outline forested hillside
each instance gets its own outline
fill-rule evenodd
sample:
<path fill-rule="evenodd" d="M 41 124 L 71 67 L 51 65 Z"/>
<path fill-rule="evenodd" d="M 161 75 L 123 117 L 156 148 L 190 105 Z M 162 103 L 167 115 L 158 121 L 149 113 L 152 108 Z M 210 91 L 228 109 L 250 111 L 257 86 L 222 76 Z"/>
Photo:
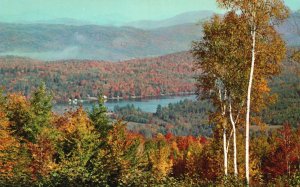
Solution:
<path fill-rule="evenodd" d="M 41 82 L 45 82 L 47 86 L 53 93 L 55 102 L 67 102 L 69 98 L 74 98 L 86 100 L 92 97 L 96 97 L 98 93 L 102 93 L 110 98 L 115 98 L 117 97 L 126 99 L 143 97 L 167 95 L 169 94 L 173 95 L 185 93 L 195 93 L 195 84 L 193 68 L 193 60 L 188 52 L 173 54 L 155 58 L 138 59 L 114 63 L 102 61 L 80 61 L 76 60 L 56 61 L 45 62 L 31 59 L 14 57 L 0 58 L 0 72 L 1 86 L 5 88 L 9 92 L 20 92 L 28 97 L 31 93 Z M 274 94 L 278 95 L 277 102 L 269 107 L 263 114 L 266 123 L 279 125 L 287 121 L 296 126 L 300 119 L 300 114 L 299 107 L 300 103 L 299 84 L 299 64 L 292 62 L 285 62 L 282 66 L 282 71 L 280 75 L 270 80 L 270 85 Z"/>
<path fill-rule="evenodd" d="M 187 136 L 191 135 L 196 137 L 199 136 L 203 136 L 210 137 L 212 134 L 212 126 L 209 122 L 208 115 L 213 109 L 211 105 L 207 102 L 195 101 L 189 100 L 185 100 L 174 104 L 170 103 L 167 107 L 162 107 L 158 105 L 156 113 L 147 113 L 138 108 L 136 108 L 132 105 L 128 105 L 124 107 L 115 107 L 114 112 L 112 118 L 116 119 L 120 118 L 128 122 L 128 129 L 134 132 L 142 134 L 146 137 L 152 137 L 159 133 L 166 135 L 166 134 L 170 133 L 176 136 Z"/>
<path fill-rule="evenodd" d="M 0 72 L 1 86 L 5 87 L 7 91 L 19 91 L 28 96 L 34 88 L 38 86 L 41 82 L 45 82 L 47 86 L 54 94 L 55 100 L 59 102 L 67 102 L 68 98 L 87 99 L 90 97 L 95 97 L 100 92 L 110 98 L 117 97 L 121 98 L 159 96 L 164 95 L 186 93 L 194 93 L 194 83 L 192 67 L 192 57 L 187 53 L 178 53 L 155 58 L 137 59 L 115 63 L 100 61 L 85 61 L 73 60 L 45 62 L 34 60 L 15 57 L 0 58 Z"/>
<path fill-rule="evenodd" d="M 282 0 L 215 0 L 215 11 L 220 10 L 224 13 L 211 16 L 211 11 L 185 13 L 173 18 L 167 19 L 162 15 L 176 8 L 184 10 L 189 1 L 174 2 L 177 7 L 161 6 L 161 20 L 135 22 L 130 25 L 141 28 L 91 25 L 71 19 L 54 19 L 54 24 L 34 23 L 30 24 L 0 23 L 0 186 L 67 187 L 101 186 L 110 187 L 191 187 L 214 186 L 218 187 L 249 186 L 300 186 L 300 12 L 291 12 L 291 5 Z M 113 1 L 97 4 L 75 1 L 69 6 L 62 1 L 58 3 L 31 0 L 29 9 L 36 5 L 41 11 L 31 11 L 29 16 L 43 17 L 47 14 L 75 13 L 75 7 L 84 15 L 92 15 L 94 22 L 99 9 L 96 5 L 108 5 Z M 118 1 L 114 1 L 107 13 L 115 14 L 119 8 L 135 21 L 143 14 L 157 12 L 159 7 L 154 5 L 152 11 L 144 11 L 141 7 L 149 8 L 148 0 L 130 1 L 123 7 L 112 6 L 122 4 Z M 142 100 L 142 107 L 151 109 L 159 103 L 154 113 L 145 112 L 133 105 L 124 106 L 131 100 Z M 15 15 L 28 11 L 10 1 L 3 3 L 16 9 Z M 202 25 L 195 25 L 196 16 L 201 16 Z M 175 98 L 162 100 L 162 96 L 179 95 Z M 185 93 L 190 100 L 178 101 Z M 115 106 L 113 112 L 105 106 Z M 68 105 L 59 111 L 54 108 Z M 106 99 L 117 102 L 105 103 Z M 194 9 L 194 1 L 190 10 Z M 146 99 L 154 99 L 151 103 Z"/>
<path fill-rule="evenodd" d="M 270 82 L 270 86 L 273 92 L 277 97 L 276 102 L 270 106 L 264 111 L 262 115 L 266 123 L 270 124 L 279 125 L 285 122 L 289 122 L 291 124 L 295 126 L 299 125 L 300 119 L 300 86 L 299 82 L 300 78 L 300 64 L 296 62 L 286 62 L 283 67 L 282 72 L 279 76 L 273 78 Z"/>
<path fill-rule="evenodd" d="M 161 186 L 184 187 L 218 185 L 228 184 L 243 185 L 243 179 L 223 178 L 221 138 L 216 128 L 212 138 L 200 136 L 175 136 L 170 132 L 164 135 L 159 132 L 151 138 L 146 138 L 142 135 L 127 130 L 124 122 L 118 119 L 114 122 L 109 121 L 106 115 L 106 110 L 101 99 L 95 105 L 92 111 L 87 113 L 81 107 L 74 111 L 68 111 L 62 115 L 52 113 L 51 97 L 46 91 L 44 86 L 40 86 L 33 94 L 31 98 L 27 99 L 20 94 L 9 94 L 5 96 L 0 93 L 0 141 L 1 145 L 0 164 L 0 185 L 5 186 L 148 186 Z M 253 164 L 253 185 L 288 184 L 292 186 L 299 185 L 299 168 L 300 158 L 299 145 L 300 129 L 292 129 L 287 123 L 281 129 L 267 132 L 256 133 L 251 144 Z M 190 102 L 186 102 L 170 106 L 159 111 L 155 115 L 168 121 L 177 120 L 181 125 L 182 121 L 176 115 L 172 118 L 173 110 L 182 111 L 188 118 L 202 108 L 195 107 L 185 108 L 192 106 Z M 242 145 L 242 136 L 238 136 L 238 142 Z M 239 163 L 239 171 L 243 171 L 243 165 Z M 231 149 L 228 154 L 232 155 Z M 186 110 L 192 112 L 187 114 Z"/>

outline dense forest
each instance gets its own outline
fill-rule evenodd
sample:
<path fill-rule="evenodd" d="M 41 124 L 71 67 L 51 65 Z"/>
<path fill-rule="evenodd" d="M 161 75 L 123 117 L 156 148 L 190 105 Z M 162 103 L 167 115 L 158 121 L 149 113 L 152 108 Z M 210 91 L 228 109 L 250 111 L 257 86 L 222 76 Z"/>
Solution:
<path fill-rule="evenodd" d="M 0 95 L 0 140 L 1 144 L 0 151 L 0 185 L 5 186 L 162 186 L 190 186 L 227 185 L 243 186 L 242 179 L 237 181 L 233 178 L 224 178 L 222 166 L 222 148 L 220 143 L 222 139 L 218 134 L 218 130 L 214 127 L 214 133 L 212 137 L 194 136 L 176 136 L 171 133 L 164 134 L 158 133 L 151 138 L 146 138 L 142 135 L 126 130 L 126 125 L 122 120 L 110 121 L 107 116 L 102 97 L 90 112 L 86 112 L 81 108 L 58 115 L 52 112 L 51 97 L 42 84 L 32 95 L 29 100 L 20 94 Z M 287 185 L 296 186 L 300 184 L 299 178 L 300 150 L 299 143 L 300 129 L 294 129 L 286 123 L 281 129 L 268 131 L 260 131 L 253 134 L 254 139 L 251 145 L 253 152 L 251 156 L 252 162 L 252 179 L 253 185 Z M 158 110 L 157 115 L 167 120 L 170 118 L 167 114 L 171 107 Z M 239 171 L 243 171 L 242 157 L 240 156 Z M 183 106 L 189 106 L 189 102 L 185 101 Z"/>
<path fill-rule="evenodd" d="M 281 74 L 273 78 L 269 83 L 273 94 L 277 96 L 276 102 L 270 106 L 264 111 L 263 111 L 262 115 L 266 123 L 273 125 L 279 125 L 285 123 L 283 122 L 288 122 L 294 126 L 298 126 L 300 119 L 300 86 L 299 82 L 300 78 L 300 64 L 292 61 L 284 63 Z"/>
<path fill-rule="evenodd" d="M 172 54 L 160 57 L 137 59 L 113 63 L 103 61 L 83 60 L 43 61 L 11 56 L 0 58 L 0 77 L 1 81 L 0 96 L 0 186 L 154 186 L 186 187 L 203 186 L 300 186 L 300 88 L 299 82 L 300 50 L 297 46 L 300 32 L 292 29 L 290 36 L 296 37 L 293 47 L 288 45 L 278 26 L 290 18 L 290 11 L 283 0 L 217 0 L 218 7 L 225 9 L 224 14 L 213 16 L 202 24 L 201 40 L 193 41 L 190 51 Z M 163 107 L 159 104 L 155 113 L 147 113 L 132 105 L 121 107 L 115 107 L 113 112 L 108 112 L 104 104 L 106 96 L 110 99 L 127 99 L 192 93 L 197 94 L 197 100 L 186 100 Z M 92 108 L 86 111 L 80 104 L 61 113 L 55 112 L 52 106 L 58 102 L 65 102 L 69 99 L 96 100 Z"/>
<path fill-rule="evenodd" d="M 28 97 L 32 91 L 42 82 L 46 84 L 48 89 L 52 91 L 55 102 L 67 102 L 69 98 L 75 98 L 85 100 L 96 96 L 100 91 L 110 98 L 122 97 L 125 98 L 131 98 L 153 96 L 158 96 L 170 94 L 195 93 L 195 82 L 194 77 L 196 73 L 192 71 L 193 63 L 192 56 L 185 52 L 155 58 L 143 59 L 139 59 L 116 63 L 97 61 L 65 61 L 45 62 L 37 61 L 30 59 L 14 57 L 0 58 L 0 78 L 2 87 L 6 88 L 6 92 L 20 92 Z M 269 80 L 270 86 L 273 93 L 277 95 L 277 102 L 270 106 L 262 113 L 266 123 L 273 125 L 280 125 L 287 122 L 295 126 L 300 119 L 299 70 L 299 64 L 287 60 L 282 65 L 280 75 Z M 130 120 L 128 121 L 139 122 L 136 120 Z"/>
<path fill-rule="evenodd" d="M 194 83 L 192 67 L 192 57 L 187 53 L 178 53 L 154 58 L 138 59 L 115 63 L 100 61 L 87 61 L 73 60 L 46 62 L 23 58 L 9 56 L 0 59 L 0 73 L 1 85 L 5 87 L 7 91 L 21 92 L 27 97 L 41 82 L 45 82 L 47 86 L 54 94 L 55 101 L 62 102 L 67 102 L 69 98 L 86 100 L 90 97 L 96 97 L 97 93 L 101 92 L 109 98 L 120 98 L 143 97 L 179 94 L 194 93 Z"/>
<path fill-rule="evenodd" d="M 143 112 L 133 106 L 119 107 L 114 108 L 113 121 L 107 117 L 105 108 L 101 98 L 91 111 L 84 111 L 82 107 L 60 114 L 52 113 L 52 96 L 56 99 L 55 93 L 47 93 L 45 86 L 41 86 L 33 92 L 29 90 L 26 96 L 21 93 L 12 93 L 13 89 L 8 89 L 0 98 L 0 139 L 1 143 L 0 152 L 0 184 L 4 186 L 157 186 L 191 186 L 228 185 L 243 186 L 245 178 L 241 177 L 224 176 L 222 146 L 222 128 L 212 120 L 211 114 L 217 112 L 208 101 L 184 101 L 164 107 L 158 106 L 156 113 L 152 114 Z M 299 111 L 299 64 L 290 61 L 283 64 L 282 73 L 269 81 L 272 92 L 278 95 L 276 102 L 261 112 L 261 117 L 265 123 L 281 125 L 281 128 L 266 128 L 262 126 L 251 126 L 251 184 L 257 186 L 273 185 L 278 186 L 286 185 L 293 186 L 299 185 L 300 146 Z M 244 127 L 238 129 L 237 142 L 239 152 L 238 159 L 238 168 L 239 173 L 244 173 L 243 133 Z M 11 75 L 26 75 L 20 68 L 17 74 L 12 70 Z M 229 149 L 227 157 L 232 158 L 234 154 L 233 150 Z M 234 170 L 230 166 L 227 172 L 232 174 Z M 27 63 L 22 59 L 21 67 Z M 234 165 L 230 160 L 229 166 Z M 19 79 L 13 81 L 18 84 Z M 6 72 L 9 76 L 7 69 L 3 68 Z"/>
<path fill-rule="evenodd" d="M 199 136 L 203 136 L 207 137 L 212 135 L 212 127 L 209 122 L 208 117 L 209 112 L 212 110 L 212 106 L 207 102 L 186 100 L 173 104 L 170 103 L 167 107 L 162 107 L 158 105 L 156 113 L 149 113 L 143 112 L 140 108 L 136 108 L 132 105 L 128 105 L 124 107 L 115 107 L 114 112 L 112 119 L 122 119 L 128 123 L 128 129 L 134 132 L 140 133 L 146 137 L 150 137 L 154 136 L 159 133 L 166 135 L 166 134 L 170 133 L 176 136 L 187 136 L 191 135 L 196 137 Z"/>
<path fill-rule="evenodd" d="M 101 91 L 110 98 L 118 96 L 129 98 L 135 96 L 159 96 L 163 94 L 178 94 L 181 92 L 190 92 L 194 93 L 194 87 L 195 81 L 193 77 L 195 73 L 192 69 L 193 64 L 191 56 L 186 53 L 179 53 L 161 57 L 145 59 L 139 59 L 123 62 L 116 63 L 87 61 L 45 62 L 35 61 L 31 59 L 12 57 L 1 58 L 0 65 L 1 67 L 0 72 L 1 84 L 9 92 L 21 92 L 28 98 L 31 92 L 42 82 L 45 82 L 47 86 L 52 93 L 55 101 L 60 102 L 66 102 L 69 98 L 88 99 L 88 96 L 94 97 Z M 300 94 L 299 82 L 300 76 L 298 63 L 287 61 L 281 67 L 282 71 L 280 75 L 269 80 L 272 92 L 277 95 L 277 101 L 262 112 L 264 122 L 271 125 L 280 125 L 288 121 L 291 125 L 296 126 L 300 119 Z M 163 118 L 159 120 L 154 120 L 155 124 L 161 124 L 164 126 L 158 132 L 167 132 L 165 126 L 169 123 L 173 125 L 177 124 L 180 126 L 190 126 L 194 128 L 185 129 L 175 128 L 178 133 L 172 132 L 177 135 L 195 135 L 198 131 L 196 126 L 202 127 L 202 116 L 208 113 L 195 114 L 193 118 L 185 117 L 186 122 L 180 119 L 175 120 Z M 140 123 L 153 124 L 152 118 L 153 114 L 145 114 L 141 111 L 137 116 L 137 112 L 131 114 L 117 111 L 118 117 L 125 117 L 127 121 Z M 175 115 L 182 116 L 180 113 L 183 106 L 174 106 L 171 113 Z M 198 104 L 190 104 L 185 107 L 187 113 L 192 108 L 203 107 Z M 150 135 L 149 128 L 145 126 L 144 133 Z M 135 129 L 142 128 L 139 124 L 135 124 Z M 157 131 L 157 126 L 155 125 L 153 131 Z"/>
<path fill-rule="evenodd" d="M 152 137 L 153 134 L 162 133 L 162 134 L 171 133 L 177 136 L 184 136 L 188 135 L 199 136 L 199 135 L 206 136 L 210 136 L 212 131 L 209 121 L 208 114 L 214 109 L 208 101 L 199 101 L 185 100 L 174 104 L 170 104 L 166 107 L 158 106 L 155 114 L 144 112 L 139 108 L 136 108 L 132 105 L 128 105 L 124 107 L 115 107 L 114 112 L 113 119 L 120 118 L 128 122 L 128 128 L 133 131 L 140 133 L 148 137 Z M 262 112 L 262 118 L 265 123 L 269 125 L 280 125 L 287 123 L 295 127 L 299 126 L 300 116 L 300 96 L 299 92 L 300 88 L 298 83 L 299 79 L 299 63 L 286 63 L 282 73 L 271 81 L 271 87 L 273 92 L 277 97 L 277 101 Z"/>

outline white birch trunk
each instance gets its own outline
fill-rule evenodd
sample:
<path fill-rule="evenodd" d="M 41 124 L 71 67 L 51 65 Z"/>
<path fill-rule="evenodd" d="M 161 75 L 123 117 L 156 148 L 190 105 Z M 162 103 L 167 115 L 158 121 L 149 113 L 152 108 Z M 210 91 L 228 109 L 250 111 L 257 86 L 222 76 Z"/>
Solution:
<path fill-rule="evenodd" d="M 237 161 L 237 151 L 236 136 L 236 129 L 234 124 L 233 129 L 233 141 L 234 155 L 234 174 L 236 178 L 238 176 Z"/>
<path fill-rule="evenodd" d="M 237 151 L 236 136 L 236 121 L 234 121 L 232 113 L 232 108 L 231 103 L 230 101 L 229 108 L 230 120 L 232 125 L 233 135 L 233 146 L 234 156 L 233 160 L 234 158 L 233 164 L 234 162 L 234 176 L 236 177 L 238 176 L 237 161 Z M 238 115 L 237 114 L 237 118 L 236 120 L 238 119 Z"/>
<path fill-rule="evenodd" d="M 223 128 L 223 144 L 224 160 L 224 173 L 226 177 L 228 173 L 228 166 L 227 151 L 227 145 L 226 147 L 227 143 L 226 132 L 226 128 Z"/>
<path fill-rule="evenodd" d="M 221 105 L 220 103 L 221 113 L 223 119 L 222 123 L 223 129 L 223 147 L 224 163 L 224 173 L 226 177 L 228 173 L 228 162 L 227 145 L 227 138 L 226 129 L 227 127 L 225 119 L 226 111 L 226 104 L 222 103 L 224 102 L 222 98 L 222 94 L 221 87 L 218 88 L 219 94 L 219 98 Z M 225 88 L 224 99 L 225 101 L 227 97 L 226 89 Z"/>
<path fill-rule="evenodd" d="M 224 121 L 222 121 L 223 133 L 223 147 L 224 163 L 224 173 L 226 177 L 228 173 L 228 163 L 227 154 L 228 156 L 227 151 L 227 143 L 226 124 L 225 120 L 226 108 L 226 104 L 223 103 L 221 87 L 217 86 L 218 88 L 219 97 L 220 103 L 221 112 L 222 112 L 221 114 Z M 224 95 L 224 100 L 226 100 L 226 89 Z"/>
<path fill-rule="evenodd" d="M 247 96 L 247 100 L 246 117 L 246 126 L 245 145 L 245 162 L 246 180 L 248 186 L 250 184 L 250 180 L 249 173 L 250 173 L 249 166 L 249 150 L 250 136 L 249 132 L 250 122 L 250 115 L 251 99 L 251 95 L 253 78 L 255 61 L 255 56 L 256 38 L 256 28 L 254 27 L 251 33 L 252 37 L 252 56 L 250 73 L 249 80 Z"/>

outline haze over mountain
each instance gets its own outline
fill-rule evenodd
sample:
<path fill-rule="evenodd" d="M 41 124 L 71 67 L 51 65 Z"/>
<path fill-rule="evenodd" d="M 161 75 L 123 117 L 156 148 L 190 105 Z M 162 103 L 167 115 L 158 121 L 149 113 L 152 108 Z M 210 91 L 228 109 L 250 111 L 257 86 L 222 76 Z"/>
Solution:
<path fill-rule="evenodd" d="M 183 24 L 188 23 L 197 23 L 198 21 L 202 21 L 211 17 L 214 13 L 215 12 L 211 11 L 207 10 L 208 11 L 195 11 L 183 13 L 168 19 L 160 20 L 154 21 L 156 20 L 145 20 L 134 22 L 128 23 L 124 25 L 131 26 L 136 28 L 149 29 L 153 29 L 162 27 L 166 27 Z"/>
<path fill-rule="evenodd" d="M 111 27 L 92 25 L 80 26 L 58 25 L 32 24 L 34 25 L 12 24 L 6 24 L 2 23 L 0 26 L 0 55 L 15 55 L 48 60 L 67 59 L 91 59 L 114 60 L 128 59 L 138 57 L 157 56 L 189 49 L 192 41 L 200 36 L 200 28 L 192 24 L 186 24 L 152 30 L 145 30 L 128 27 Z"/>
<path fill-rule="evenodd" d="M 300 46 L 300 10 L 299 10 L 290 15 L 290 16 L 283 24 L 278 27 L 278 29 L 279 33 L 283 35 L 284 38 L 289 46 Z"/>
<path fill-rule="evenodd" d="M 78 26 L 87 25 L 91 25 L 94 23 L 87 21 L 81 20 L 70 18 L 56 18 L 58 19 L 44 20 L 40 20 L 29 23 L 30 24 L 58 24 L 71 25 Z"/>
<path fill-rule="evenodd" d="M 191 46 L 191 41 L 201 38 L 201 27 L 194 24 L 199 20 L 207 19 L 212 13 L 208 11 L 199 11 L 182 14 L 166 20 L 158 21 L 160 26 L 165 26 L 169 25 L 169 27 L 164 27 L 152 29 L 144 29 L 125 26 L 120 27 L 93 25 L 84 24 L 84 22 L 71 19 L 62 19 L 43 21 L 39 21 L 39 23 L 25 24 L 0 23 L 0 55 L 12 55 L 23 56 L 45 60 L 74 59 L 98 59 L 115 61 L 143 57 L 158 56 L 176 52 L 188 50 Z"/>
<path fill-rule="evenodd" d="M 196 24 L 196 22 L 202 22 L 213 14 L 209 11 L 197 11 L 184 13 L 171 18 L 159 21 L 144 21 L 128 24 L 129 26 L 116 27 L 112 26 L 86 25 L 87 23 L 71 19 L 61 19 L 44 22 L 32 24 L 24 24 L 0 23 L 0 55 L 12 55 L 23 56 L 45 60 L 74 59 L 98 59 L 114 61 L 154 56 L 158 56 L 181 51 L 189 50 L 191 46 L 191 41 L 201 39 L 201 26 Z M 299 29 L 300 23 L 300 13 L 295 11 L 288 20 L 278 27 L 279 32 L 281 33 L 289 45 L 296 46 L 300 45 Z"/>

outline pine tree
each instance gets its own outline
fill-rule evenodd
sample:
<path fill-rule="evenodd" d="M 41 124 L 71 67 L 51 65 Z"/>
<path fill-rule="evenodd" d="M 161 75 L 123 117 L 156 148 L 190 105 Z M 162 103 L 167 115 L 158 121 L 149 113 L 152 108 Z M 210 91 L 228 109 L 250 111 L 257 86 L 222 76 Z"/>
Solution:
<path fill-rule="evenodd" d="M 156 115 L 159 117 L 163 116 L 162 115 L 162 106 L 159 104 L 157 107 L 156 111 Z"/>
<path fill-rule="evenodd" d="M 32 95 L 31 99 L 30 100 L 32 113 L 34 114 L 34 122 L 37 127 L 40 128 L 48 126 L 51 120 L 52 108 L 52 96 L 48 94 L 46 88 L 45 83 L 42 83 L 38 88 Z"/>
<path fill-rule="evenodd" d="M 93 124 L 95 128 L 100 134 L 101 137 L 106 137 L 107 134 L 110 129 L 112 128 L 110 124 L 109 125 L 109 120 L 107 114 L 107 109 L 104 104 L 104 99 L 102 95 L 99 95 L 97 105 L 94 105 L 92 109 L 89 113 L 89 117 Z"/>

